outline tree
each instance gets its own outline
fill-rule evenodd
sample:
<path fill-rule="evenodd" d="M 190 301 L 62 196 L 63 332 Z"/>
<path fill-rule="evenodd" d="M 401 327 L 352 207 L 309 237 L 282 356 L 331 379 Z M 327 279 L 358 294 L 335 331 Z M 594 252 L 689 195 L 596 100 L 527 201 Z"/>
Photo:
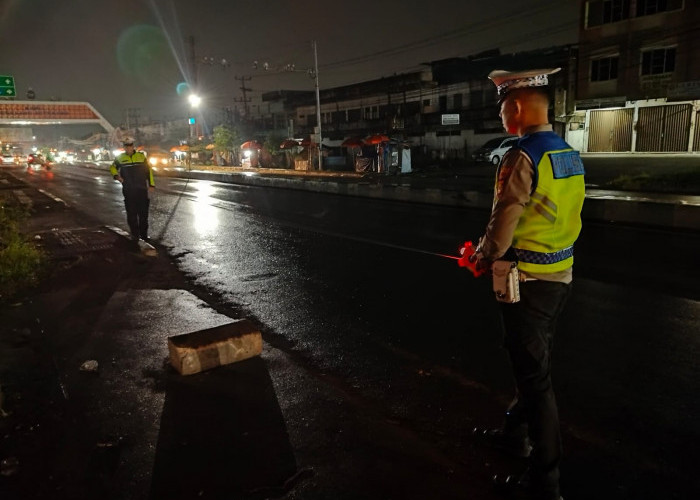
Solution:
<path fill-rule="evenodd" d="M 224 156 L 227 164 L 239 164 L 238 160 L 240 152 L 241 136 L 239 130 L 234 127 L 230 127 L 226 125 L 219 125 L 213 129 L 214 137 L 214 142 L 215 150 Z"/>
<path fill-rule="evenodd" d="M 280 150 L 280 145 L 284 139 L 284 138 L 271 132 L 266 138 L 263 145 L 263 159 L 266 167 L 278 166 L 279 167 L 286 167 L 285 161 L 286 153 Z"/>

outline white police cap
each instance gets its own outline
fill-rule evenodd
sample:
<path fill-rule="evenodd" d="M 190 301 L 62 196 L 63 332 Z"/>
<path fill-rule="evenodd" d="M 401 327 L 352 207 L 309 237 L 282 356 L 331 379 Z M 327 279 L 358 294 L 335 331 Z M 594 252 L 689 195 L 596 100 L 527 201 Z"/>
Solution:
<path fill-rule="evenodd" d="M 562 68 L 554 68 L 550 69 L 541 69 L 518 71 L 494 70 L 488 76 L 496 86 L 499 98 L 501 99 L 510 91 L 520 88 L 539 87 L 543 87 L 548 85 L 548 76 L 559 72 Z"/>

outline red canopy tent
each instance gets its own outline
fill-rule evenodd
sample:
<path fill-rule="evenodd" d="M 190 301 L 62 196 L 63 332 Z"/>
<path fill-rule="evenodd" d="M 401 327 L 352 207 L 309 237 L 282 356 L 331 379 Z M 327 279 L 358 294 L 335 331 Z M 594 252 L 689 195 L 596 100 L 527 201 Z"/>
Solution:
<path fill-rule="evenodd" d="M 309 136 L 301 141 L 300 145 L 304 147 L 315 146 L 316 144 L 314 141 L 313 142 Z"/>
<path fill-rule="evenodd" d="M 383 142 L 388 142 L 391 140 L 387 135 L 383 134 L 373 134 L 364 139 L 365 144 L 374 145 L 380 144 Z"/>
<path fill-rule="evenodd" d="M 351 137 L 346 139 L 341 143 L 341 147 L 360 147 L 364 145 L 365 145 L 365 143 L 361 138 L 357 137 Z"/>
<path fill-rule="evenodd" d="M 291 139 L 286 139 L 281 143 L 280 148 L 283 149 L 291 149 L 300 145 L 298 141 Z"/>
<path fill-rule="evenodd" d="M 241 149 L 245 150 L 248 149 L 253 150 L 257 150 L 262 149 L 262 145 L 258 142 L 254 140 L 244 142 L 241 146 Z"/>

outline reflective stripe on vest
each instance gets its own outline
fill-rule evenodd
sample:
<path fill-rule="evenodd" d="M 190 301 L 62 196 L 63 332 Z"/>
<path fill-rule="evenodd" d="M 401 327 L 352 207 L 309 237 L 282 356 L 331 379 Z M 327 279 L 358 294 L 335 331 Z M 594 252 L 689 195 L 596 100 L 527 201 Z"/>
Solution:
<path fill-rule="evenodd" d="M 535 204 L 533 208 L 541 215 L 551 222 L 555 221 L 558 208 L 556 204 L 545 195 L 543 195 L 535 191 L 531 196 L 531 198 Z"/>

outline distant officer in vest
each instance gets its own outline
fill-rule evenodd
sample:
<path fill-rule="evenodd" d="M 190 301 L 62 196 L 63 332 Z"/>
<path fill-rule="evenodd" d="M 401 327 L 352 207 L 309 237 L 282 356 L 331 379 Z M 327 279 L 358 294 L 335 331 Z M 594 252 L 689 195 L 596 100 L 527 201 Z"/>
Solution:
<path fill-rule="evenodd" d="M 554 132 L 548 120 L 549 97 L 547 79 L 561 68 L 514 72 L 500 70 L 491 72 L 489 77 L 497 87 L 501 119 L 506 132 L 519 136 L 519 140 L 504 156 L 497 170 L 491 216 L 484 235 L 480 238 L 475 255 L 477 268 L 492 270 L 496 290 L 497 269 L 512 269 L 520 300 L 511 298 L 498 303 L 503 325 L 504 346 L 509 355 L 516 385 L 516 395 L 506 413 L 503 427 L 495 429 L 475 428 L 475 435 L 498 448 L 530 459 L 526 474 L 494 477 L 494 482 L 501 488 L 523 492 L 530 498 L 540 500 L 559 500 L 559 466 L 562 452 L 558 411 L 551 379 L 551 358 L 556 323 L 571 291 L 572 281 L 573 246 L 581 230 L 581 211 L 584 199 L 584 168 L 579 154 Z"/>
<path fill-rule="evenodd" d="M 122 141 L 125 151 L 116 157 L 110 168 L 111 173 L 114 179 L 122 183 L 122 188 L 127 216 L 127 221 L 132 237 L 135 241 L 141 240 L 148 241 L 148 220 L 150 200 L 149 194 L 155 187 L 153 174 L 144 152 L 135 150 L 133 137 L 125 137 Z"/>

